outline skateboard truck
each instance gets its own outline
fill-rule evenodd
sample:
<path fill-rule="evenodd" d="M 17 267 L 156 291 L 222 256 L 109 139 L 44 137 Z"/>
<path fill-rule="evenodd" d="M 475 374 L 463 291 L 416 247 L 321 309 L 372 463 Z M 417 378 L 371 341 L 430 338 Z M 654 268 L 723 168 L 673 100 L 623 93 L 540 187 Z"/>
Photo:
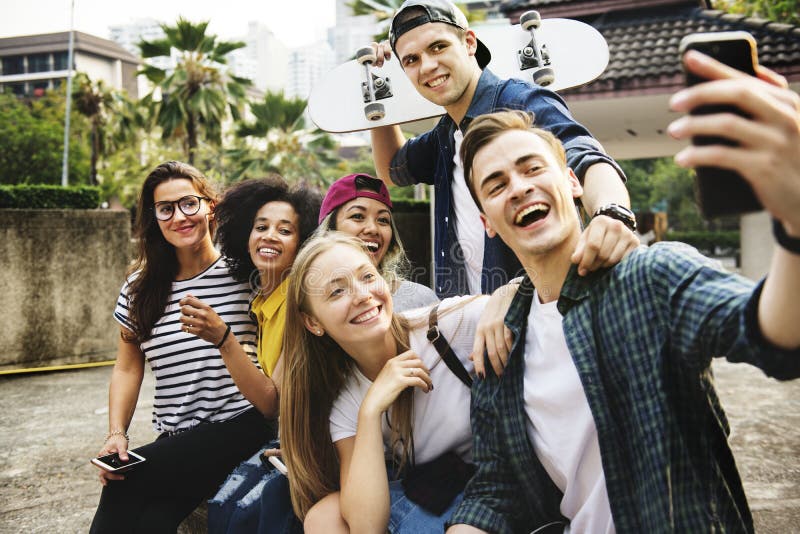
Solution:
<path fill-rule="evenodd" d="M 371 121 L 378 121 L 385 117 L 384 105 L 375 101 L 388 98 L 392 96 L 390 79 L 387 77 L 383 78 L 372 73 L 372 66 L 376 59 L 375 53 L 372 47 L 363 47 L 356 52 L 356 61 L 360 64 L 364 66 L 366 80 L 361 84 L 363 99 L 366 104 L 364 111 L 366 118 Z"/>
<path fill-rule="evenodd" d="M 551 84 L 555 79 L 555 75 L 554 71 L 550 66 L 550 58 L 545 44 L 540 48 L 537 43 L 535 33 L 541 24 L 541 17 L 537 11 L 527 11 L 520 16 L 520 25 L 522 29 L 530 33 L 531 39 L 527 46 L 517 51 L 520 70 L 535 69 L 532 76 L 535 83 L 541 86 L 546 86 Z"/>

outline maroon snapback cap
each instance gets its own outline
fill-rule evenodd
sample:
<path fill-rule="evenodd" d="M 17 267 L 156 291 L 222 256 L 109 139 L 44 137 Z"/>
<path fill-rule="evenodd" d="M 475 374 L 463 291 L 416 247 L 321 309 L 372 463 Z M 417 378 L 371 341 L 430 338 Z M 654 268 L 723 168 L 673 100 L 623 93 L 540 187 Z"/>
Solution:
<path fill-rule="evenodd" d="M 351 174 L 336 180 L 329 188 L 321 204 L 318 222 L 321 223 L 327 215 L 340 206 L 356 198 L 362 197 L 369 198 L 379 201 L 392 209 L 392 204 L 388 190 L 383 181 L 366 174 Z"/>

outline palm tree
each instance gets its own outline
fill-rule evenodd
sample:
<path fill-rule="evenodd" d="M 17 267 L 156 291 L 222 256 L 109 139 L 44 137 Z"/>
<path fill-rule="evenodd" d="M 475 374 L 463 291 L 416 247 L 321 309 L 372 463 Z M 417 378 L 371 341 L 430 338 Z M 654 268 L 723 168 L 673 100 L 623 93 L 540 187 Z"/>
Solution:
<path fill-rule="evenodd" d="M 241 123 L 236 136 L 251 141 L 243 143 L 237 148 L 228 151 L 228 155 L 233 161 L 235 169 L 230 179 L 235 180 L 259 176 L 271 172 L 277 172 L 290 182 L 307 181 L 323 186 L 329 181 L 325 175 L 325 171 L 332 166 L 336 159 L 333 153 L 334 143 L 329 135 L 321 131 L 306 128 L 304 115 L 307 101 L 299 98 L 286 98 L 282 92 L 267 92 L 262 101 L 249 104 L 254 121 Z"/>
<path fill-rule="evenodd" d="M 227 62 L 226 56 L 232 51 L 244 47 L 245 43 L 218 40 L 216 36 L 206 34 L 208 22 L 193 23 L 180 17 L 175 26 L 161 25 L 166 38 L 139 42 L 142 58 L 170 57 L 173 50 L 177 51 L 176 66 L 170 70 L 165 70 L 152 65 L 146 65 L 140 70 L 157 88 L 143 99 L 154 113 L 156 123 L 162 127 L 162 139 L 179 138 L 183 143 L 188 163 L 193 164 L 201 130 L 205 139 L 214 144 L 221 144 L 222 122 L 230 115 L 235 120 L 239 119 L 241 106 L 245 99 L 245 90 L 251 81 L 231 75 L 224 66 Z M 160 93 L 160 100 L 155 94 L 157 89 Z"/>
<path fill-rule="evenodd" d="M 90 169 L 90 185 L 98 185 L 97 170 L 99 159 L 129 145 L 136 137 L 139 130 L 143 125 L 142 117 L 136 105 L 122 92 L 110 88 L 101 80 L 93 82 L 86 73 L 77 73 L 72 95 L 76 111 L 88 119 L 90 126 L 90 146 L 91 150 Z"/>

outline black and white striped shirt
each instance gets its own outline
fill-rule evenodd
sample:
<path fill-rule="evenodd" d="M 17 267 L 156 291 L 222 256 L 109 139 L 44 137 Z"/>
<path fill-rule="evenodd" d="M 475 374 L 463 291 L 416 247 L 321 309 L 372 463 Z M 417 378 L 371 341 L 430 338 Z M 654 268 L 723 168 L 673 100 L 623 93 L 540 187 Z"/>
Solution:
<path fill-rule="evenodd" d="M 237 389 L 217 349 L 212 344 L 181 330 L 179 300 L 190 293 L 212 307 L 231 328 L 232 332 L 257 366 L 256 350 L 257 326 L 249 312 L 251 292 L 248 284 L 234 281 L 222 256 L 203 272 L 190 279 L 173 282 L 171 293 L 164 313 L 156 323 L 149 338 L 140 345 L 155 377 L 156 389 L 153 407 L 153 424 L 157 433 L 188 429 L 200 423 L 226 421 L 252 406 Z M 129 284 L 138 274 L 134 273 L 126 281 L 121 290 L 114 313 L 115 319 L 126 328 L 134 330 L 129 319 Z"/>

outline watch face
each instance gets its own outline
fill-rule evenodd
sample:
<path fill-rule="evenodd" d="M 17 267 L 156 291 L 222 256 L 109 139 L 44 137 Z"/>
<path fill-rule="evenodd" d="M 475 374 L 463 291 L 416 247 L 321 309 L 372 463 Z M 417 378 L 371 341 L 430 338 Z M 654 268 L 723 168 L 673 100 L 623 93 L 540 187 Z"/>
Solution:
<path fill-rule="evenodd" d="M 604 207 L 597 211 L 597 215 L 604 215 L 613 218 L 622 222 L 632 231 L 636 231 L 636 221 L 635 216 L 632 211 L 623 206 L 612 204 Z"/>

